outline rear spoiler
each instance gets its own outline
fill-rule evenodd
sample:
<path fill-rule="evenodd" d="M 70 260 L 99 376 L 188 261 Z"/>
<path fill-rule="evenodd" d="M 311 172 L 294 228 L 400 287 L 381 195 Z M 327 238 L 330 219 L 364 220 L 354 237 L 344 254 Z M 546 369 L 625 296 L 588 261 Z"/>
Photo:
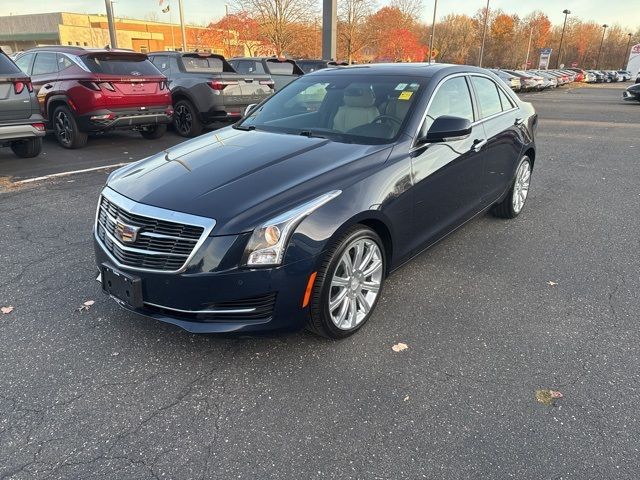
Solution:
<path fill-rule="evenodd" d="M 121 58 L 126 58 L 140 61 L 148 59 L 147 55 L 143 53 L 123 51 L 99 51 L 95 52 L 91 52 L 85 55 L 88 58 L 98 58 L 108 60 L 116 59 Z"/>

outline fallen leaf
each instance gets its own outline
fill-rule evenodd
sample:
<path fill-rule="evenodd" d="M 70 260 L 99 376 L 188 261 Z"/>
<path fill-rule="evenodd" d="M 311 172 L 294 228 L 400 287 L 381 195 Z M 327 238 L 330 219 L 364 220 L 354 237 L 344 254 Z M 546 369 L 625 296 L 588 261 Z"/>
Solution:
<path fill-rule="evenodd" d="M 540 403 L 550 406 L 554 405 L 556 399 L 564 398 L 562 392 L 546 389 L 537 389 L 536 392 L 536 400 Z"/>
<path fill-rule="evenodd" d="M 558 283 L 553 281 L 549 281 L 546 283 L 550 286 L 554 286 L 558 285 Z"/>
<path fill-rule="evenodd" d="M 410 398 L 408 394 L 404 399 L 403 401 L 405 401 L 405 402 L 409 400 L 409 399 Z"/>
<path fill-rule="evenodd" d="M 7 314 L 11 313 L 14 309 L 14 307 L 12 306 L 4 306 L 0 308 L 0 310 L 2 313 L 3 314 Z"/>
<path fill-rule="evenodd" d="M 94 300 L 88 300 L 83 303 L 84 306 L 88 307 L 92 306 L 95 302 Z"/>
<path fill-rule="evenodd" d="M 399 352 L 407 349 L 408 348 L 407 344 L 403 343 L 398 343 L 392 346 L 392 350 L 395 352 Z"/>
<path fill-rule="evenodd" d="M 113 356 L 114 356 L 114 357 L 119 355 L 119 352 L 114 352 L 110 355 Z"/>

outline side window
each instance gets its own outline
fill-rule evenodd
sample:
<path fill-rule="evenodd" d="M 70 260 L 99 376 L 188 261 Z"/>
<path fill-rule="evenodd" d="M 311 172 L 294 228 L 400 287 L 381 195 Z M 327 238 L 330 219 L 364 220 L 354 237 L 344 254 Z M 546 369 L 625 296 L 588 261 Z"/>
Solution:
<path fill-rule="evenodd" d="M 509 110 L 515 107 L 514 103 L 513 102 L 504 91 L 500 88 L 498 88 L 499 93 L 501 102 L 502 104 L 502 110 L 505 111 Z"/>
<path fill-rule="evenodd" d="M 74 61 L 73 63 L 67 56 L 61 54 L 57 54 L 58 70 L 59 71 L 61 71 L 74 65 Z"/>
<path fill-rule="evenodd" d="M 502 112 L 502 106 L 497 86 L 493 81 L 485 77 L 471 76 L 472 82 L 477 95 L 481 113 L 481 118 L 485 118 L 498 113 Z"/>
<path fill-rule="evenodd" d="M 25 73 L 30 75 L 32 73 L 29 71 L 34 55 L 33 53 L 29 53 L 22 56 L 18 59 L 15 62 L 18 67 Z"/>
<path fill-rule="evenodd" d="M 36 76 L 37 75 L 50 74 L 58 71 L 57 57 L 56 53 L 48 52 L 36 53 L 36 58 L 33 66 L 32 75 Z"/>
<path fill-rule="evenodd" d="M 262 62 L 258 61 L 251 61 L 247 63 L 250 63 L 251 73 L 256 74 L 265 74 L 265 70 L 262 64 Z"/>
<path fill-rule="evenodd" d="M 473 109 L 470 92 L 467 82 L 464 77 L 455 77 L 444 82 L 437 91 L 430 104 L 421 132 L 421 134 L 426 134 L 435 119 L 441 116 L 447 115 L 465 118 L 472 122 L 474 121 Z"/>
<path fill-rule="evenodd" d="M 161 72 L 165 72 L 170 69 L 169 60 L 167 56 L 154 56 L 150 58 L 152 62 Z"/>

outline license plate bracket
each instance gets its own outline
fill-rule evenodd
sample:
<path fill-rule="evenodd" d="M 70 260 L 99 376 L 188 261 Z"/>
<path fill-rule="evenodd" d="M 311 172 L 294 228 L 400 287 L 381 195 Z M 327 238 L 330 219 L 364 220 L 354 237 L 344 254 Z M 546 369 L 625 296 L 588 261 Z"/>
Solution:
<path fill-rule="evenodd" d="M 102 287 L 104 292 L 131 307 L 136 308 L 142 308 L 144 305 L 142 291 L 142 280 L 138 277 L 124 273 L 107 264 L 101 264 L 102 282 Z"/>

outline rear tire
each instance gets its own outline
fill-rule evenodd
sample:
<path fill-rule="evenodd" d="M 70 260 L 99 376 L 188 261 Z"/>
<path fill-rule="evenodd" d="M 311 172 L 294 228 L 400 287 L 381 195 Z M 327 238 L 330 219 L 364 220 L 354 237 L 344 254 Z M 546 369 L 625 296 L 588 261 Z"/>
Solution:
<path fill-rule="evenodd" d="M 35 137 L 24 140 L 15 141 L 10 144 L 10 147 L 16 156 L 23 158 L 32 158 L 37 156 L 41 153 L 42 147 L 42 137 Z"/>
<path fill-rule="evenodd" d="M 348 337 L 360 329 L 369 320 L 382 293 L 386 271 L 386 259 L 384 245 L 377 233 L 366 226 L 358 224 L 349 229 L 335 241 L 327 251 L 324 259 L 317 273 L 312 292 L 310 304 L 310 316 L 306 328 L 313 333 L 329 338 L 338 339 Z"/>
<path fill-rule="evenodd" d="M 516 169 L 516 174 L 508 194 L 501 202 L 496 204 L 492 207 L 491 212 L 494 216 L 501 218 L 512 219 L 518 216 L 522 211 L 525 205 L 529 190 L 532 167 L 531 161 L 528 156 L 524 156 L 519 163 Z"/>
<path fill-rule="evenodd" d="M 186 100 L 180 100 L 175 104 L 174 109 L 173 121 L 176 132 L 183 137 L 194 137 L 200 135 L 203 129 L 203 126 L 198 116 L 198 112 L 190 101 Z"/>
<path fill-rule="evenodd" d="M 55 109 L 52 118 L 52 123 L 56 138 L 63 148 L 74 149 L 81 148 L 86 145 L 88 138 L 88 134 L 79 130 L 78 124 L 69 108 L 65 105 L 61 105 Z"/>
<path fill-rule="evenodd" d="M 149 140 L 158 139 L 162 137 L 166 133 L 167 129 L 167 124 L 158 124 L 151 126 L 145 127 L 139 131 L 142 137 Z"/>

